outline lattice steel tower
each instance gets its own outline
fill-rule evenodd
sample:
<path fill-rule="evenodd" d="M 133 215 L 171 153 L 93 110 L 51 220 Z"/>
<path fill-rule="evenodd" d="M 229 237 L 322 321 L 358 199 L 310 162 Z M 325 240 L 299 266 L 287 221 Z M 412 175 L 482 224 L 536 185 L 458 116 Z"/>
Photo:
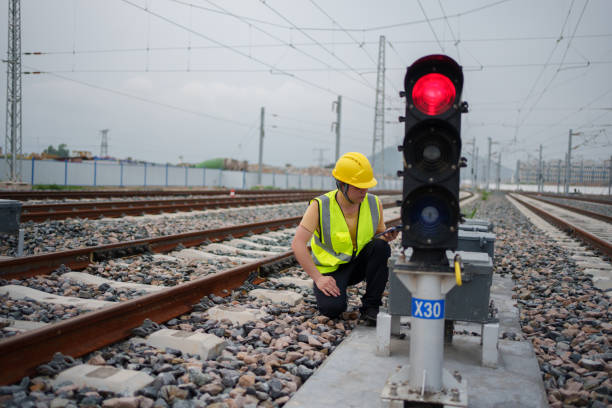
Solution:
<path fill-rule="evenodd" d="M 21 107 L 22 93 L 21 62 L 21 32 L 20 9 L 20 0 L 8 0 L 8 36 L 7 59 L 7 88 L 6 119 L 5 158 L 7 164 L 8 176 L 9 180 L 15 182 L 21 181 L 21 168 L 18 164 L 18 159 L 22 154 L 22 111 Z"/>
<path fill-rule="evenodd" d="M 384 178 L 384 125 L 385 121 L 384 114 L 385 110 L 384 105 L 384 100 L 385 94 L 384 90 L 385 82 L 385 36 L 380 36 L 379 41 L 378 66 L 377 73 L 377 79 L 374 122 L 373 140 L 372 151 L 372 165 L 375 169 L 375 155 L 378 145 L 380 146 L 381 156 L 381 172 Z"/>

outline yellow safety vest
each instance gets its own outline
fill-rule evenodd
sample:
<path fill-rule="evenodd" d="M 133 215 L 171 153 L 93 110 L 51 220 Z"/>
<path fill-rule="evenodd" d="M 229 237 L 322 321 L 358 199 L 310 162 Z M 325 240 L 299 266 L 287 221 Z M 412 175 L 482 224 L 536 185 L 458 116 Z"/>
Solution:
<path fill-rule="evenodd" d="M 313 261 L 320 273 L 324 274 L 333 272 L 342 264 L 347 263 L 359 254 L 363 248 L 373 237 L 380 218 L 378 197 L 368 193 L 360 205 L 357 224 L 356 238 L 357 248 L 355 252 L 354 250 L 348 226 L 340 207 L 335 197 L 338 190 L 334 190 L 313 199 L 318 202 L 319 212 L 319 224 L 320 234 L 315 230 L 311 240 L 311 254 Z"/>

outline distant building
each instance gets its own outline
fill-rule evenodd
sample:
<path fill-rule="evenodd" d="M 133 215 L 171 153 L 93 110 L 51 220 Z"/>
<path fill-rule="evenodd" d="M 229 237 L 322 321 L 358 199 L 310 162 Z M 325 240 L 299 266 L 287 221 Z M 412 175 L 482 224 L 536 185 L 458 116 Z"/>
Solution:
<path fill-rule="evenodd" d="M 591 160 L 582 160 L 578 161 L 572 161 L 570 180 L 569 184 L 575 185 L 594 186 L 607 186 L 610 182 L 610 160 L 606 160 L 598 162 Z M 550 160 L 543 162 L 541 176 L 544 184 L 565 184 L 566 170 L 566 164 L 565 160 Z M 538 184 L 539 165 L 537 160 L 533 159 L 527 162 L 518 161 L 515 177 L 520 184 Z"/>

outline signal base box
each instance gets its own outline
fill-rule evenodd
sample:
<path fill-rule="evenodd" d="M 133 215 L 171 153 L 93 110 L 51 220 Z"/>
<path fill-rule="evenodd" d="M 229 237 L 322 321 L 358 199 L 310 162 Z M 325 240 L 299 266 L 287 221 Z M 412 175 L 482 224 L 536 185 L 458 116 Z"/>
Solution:
<path fill-rule="evenodd" d="M 8 200 L 0 199 L 0 233 L 12 233 L 18 231 L 19 229 L 22 204 L 21 202 L 14 200 Z"/>
<path fill-rule="evenodd" d="M 445 319 L 452 320 L 484 323 L 495 321 L 489 310 L 490 288 L 492 281 L 492 273 L 493 267 L 491 258 L 485 252 L 470 252 L 458 251 L 462 259 L 465 278 L 462 286 L 455 286 L 446 296 Z M 397 277 L 396 268 L 401 268 L 402 264 L 394 263 L 390 269 L 390 275 L 389 279 L 390 289 L 388 301 L 390 315 L 411 316 L 411 310 L 412 296 L 410 292 Z M 449 267 L 449 275 L 451 270 Z"/>

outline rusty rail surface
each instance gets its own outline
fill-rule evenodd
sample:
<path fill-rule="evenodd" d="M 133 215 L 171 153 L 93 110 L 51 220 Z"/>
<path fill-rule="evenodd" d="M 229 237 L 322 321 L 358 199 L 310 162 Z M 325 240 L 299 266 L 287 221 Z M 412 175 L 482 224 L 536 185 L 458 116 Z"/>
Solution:
<path fill-rule="evenodd" d="M 526 207 L 550 223 L 558 227 L 562 230 L 580 239 L 589 245 L 596 248 L 608 257 L 612 257 L 612 244 L 579 227 L 553 215 L 540 208 L 537 207 L 521 199 L 514 193 L 512 197 Z"/>
<path fill-rule="evenodd" d="M 612 205 L 612 200 L 603 198 L 597 198 L 592 196 L 576 195 L 566 195 L 550 193 L 546 193 L 540 192 L 541 193 L 531 192 L 520 192 L 520 194 L 535 198 L 535 196 L 541 196 L 555 198 L 574 200 L 581 201 L 589 202 L 606 205 Z"/>
<path fill-rule="evenodd" d="M 292 256 L 290 251 L 279 255 L 216 273 L 154 293 L 91 312 L 38 329 L 0 341 L 0 384 L 10 384 L 27 375 L 34 375 L 37 366 L 52 359 L 54 353 L 59 352 L 76 358 L 130 336 L 132 329 L 141 325 L 145 318 L 161 323 L 190 311 L 193 305 L 199 302 L 202 297 L 211 294 L 224 295 L 230 290 L 241 286 L 251 273 L 258 270 L 263 265 L 273 263 Z"/>
<path fill-rule="evenodd" d="M 545 200 L 537 195 L 533 195 L 529 194 L 528 197 L 539 201 L 571 211 L 575 213 L 581 214 L 589 217 L 601 220 L 608 223 L 612 223 L 612 217 L 602 214 L 569 205 Z"/>
<path fill-rule="evenodd" d="M 212 209 L 210 208 L 225 208 L 263 204 L 272 204 L 293 202 L 310 199 L 315 196 L 311 193 L 294 194 L 254 195 L 240 197 L 172 199 L 168 200 L 148 200 L 114 201 L 80 203 L 30 204 L 22 205 L 21 222 L 29 221 L 40 222 L 48 220 L 57 220 L 71 218 L 95 219 L 101 217 L 120 217 L 128 215 L 159 214 L 157 213 Z"/>
<path fill-rule="evenodd" d="M 80 248 L 78 249 L 16 258 L 0 261 L 0 279 L 20 279 L 52 272 L 63 264 L 73 270 L 80 270 L 85 268 L 92 262 L 148 252 L 166 252 L 175 248 L 180 244 L 186 247 L 195 246 L 207 241 L 217 241 L 227 238 L 228 236 L 239 237 L 252 233 L 262 233 L 266 231 L 298 225 L 301 217 L 288 218 L 207 230 L 196 231 L 166 236 L 121 242 L 107 245 Z"/>
<path fill-rule="evenodd" d="M 94 190 L 72 191 L 42 191 L 38 190 L 34 191 L 0 191 L 0 199 L 6 199 L 19 200 L 66 199 L 99 198 L 122 197 L 161 196 L 204 196 L 229 194 L 230 189 L 217 189 L 213 190 L 195 189 L 169 190 L 152 189 L 150 190 Z M 328 190 L 285 189 L 267 190 L 255 190 L 235 189 L 235 195 L 281 194 L 309 193 L 315 195 L 327 192 Z M 400 190 L 373 190 L 372 193 L 379 195 L 401 194 Z"/>

